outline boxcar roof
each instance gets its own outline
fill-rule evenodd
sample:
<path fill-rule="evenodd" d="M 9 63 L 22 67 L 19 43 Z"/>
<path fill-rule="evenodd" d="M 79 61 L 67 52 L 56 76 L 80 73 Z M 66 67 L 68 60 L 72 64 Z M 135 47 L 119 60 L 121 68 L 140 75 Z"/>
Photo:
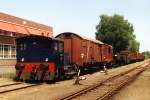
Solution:
<path fill-rule="evenodd" d="M 104 44 L 112 48 L 112 45 L 106 44 L 106 43 Z"/>
<path fill-rule="evenodd" d="M 63 34 L 63 35 L 66 34 L 72 34 L 78 37 L 86 40 L 91 41 L 95 43 L 101 44 L 105 44 L 104 43 L 98 40 L 93 39 L 83 36 L 79 35 L 75 33 L 69 32 L 63 32 L 65 33 L 61 33 L 56 36 L 57 37 Z"/>

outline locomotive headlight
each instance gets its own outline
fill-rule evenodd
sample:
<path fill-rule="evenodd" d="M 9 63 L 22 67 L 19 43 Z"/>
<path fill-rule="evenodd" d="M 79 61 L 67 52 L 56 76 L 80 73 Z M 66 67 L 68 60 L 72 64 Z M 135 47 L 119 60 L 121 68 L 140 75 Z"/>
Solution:
<path fill-rule="evenodd" d="M 24 62 L 24 58 L 21 58 L 21 61 Z"/>
<path fill-rule="evenodd" d="M 47 58 L 45 58 L 46 63 L 49 59 Z"/>

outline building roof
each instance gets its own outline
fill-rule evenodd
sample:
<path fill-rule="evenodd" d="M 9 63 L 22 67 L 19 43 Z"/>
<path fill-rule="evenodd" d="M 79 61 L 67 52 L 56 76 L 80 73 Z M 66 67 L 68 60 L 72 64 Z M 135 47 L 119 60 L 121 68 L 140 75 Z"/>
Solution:
<path fill-rule="evenodd" d="M 18 17 L 7 14 L 0 12 L 0 29 L 8 31 L 13 31 L 13 32 L 17 30 L 18 31 L 19 31 L 19 33 L 21 32 L 25 32 L 25 30 L 29 31 L 24 34 L 28 33 L 31 34 L 29 33 L 33 34 L 32 33 L 34 34 L 38 33 L 37 34 L 44 32 L 42 33 L 47 32 L 48 32 L 52 34 L 53 30 L 53 28 L 49 26 L 41 24 L 28 20 L 22 18 L 18 18 Z M 9 28 L 6 28 L 6 26 L 10 26 L 9 30 L 6 30 Z M 15 25 L 15 30 L 13 26 L 12 28 L 11 25 Z M 27 29 L 25 29 L 21 28 L 23 27 Z M 20 32 L 19 30 L 19 28 L 20 28 Z M 34 30 L 34 33 L 33 32 Z"/>

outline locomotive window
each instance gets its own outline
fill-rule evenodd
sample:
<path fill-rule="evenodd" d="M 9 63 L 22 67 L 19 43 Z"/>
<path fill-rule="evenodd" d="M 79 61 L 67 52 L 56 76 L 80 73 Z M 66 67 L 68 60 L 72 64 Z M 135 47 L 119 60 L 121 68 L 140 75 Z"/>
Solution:
<path fill-rule="evenodd" d="M 20 46 L 20 50 L 23 50 L 23 44 L 18 45 Z"/>
<path fill-rule="evenodd" d="M 63 50 L 63 43 L 59 43 L 59 52 L 62 52 Z"/>
<path fill-rule="evenodd" d="M 54 50 L 57 51 L 58 49 L 58 43 L 56 41 L 54 44 Z"/>
<path fill-rule="evenodd" d="M 36 42 L 31 43 L 34 45 L 35 45 L 38 43 Z"/>
<path fill-rule="evenodd" d="M 20 44 L 19 45 L 20 50 L 26 50 L 26 44 L 22 43 Z"/>

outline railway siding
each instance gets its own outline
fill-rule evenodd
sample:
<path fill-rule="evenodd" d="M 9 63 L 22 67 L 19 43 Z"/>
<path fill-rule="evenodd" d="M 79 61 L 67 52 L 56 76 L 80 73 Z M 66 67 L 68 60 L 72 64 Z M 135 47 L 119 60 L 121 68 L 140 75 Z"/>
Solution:
<path fill-rule="evenodd" d="M 95 84 L 79 91 L 68 95 L 61 98 L 57 98 L 60 100 L 71 100 L 69 99 L 78 100 L 84 100 L 88 99 L 95 100 L 106 100 L 111 96 L 118 90 L 122 88 L 122 87 L 130 82 L 135 79 L 136 76 L 145 70 L 149 67 L 149 63 L 147 63 L 143 65 L 128 71 L 115 76 L 111 77 L 106 80 L 104 80 L 104 81 L 97 84 Z"/>
<path fill-rule="evenodd" d="M 34 84 L 20 83 L 15 83 L 13 84 L 9 84 L 1 86 L 0 87 L 0 94 L 6 93 L 14 91 L 23 89 L 36 86 L 43 85 L 41 84 Z"/>
<path fill-rule="evenodd" d="M 150 86 L 149 88 L 150 80 L 150 69 L 147 70 L 141 73 L 141 75 L 139 75 L 135 81 L 130 84 L 126 86 L 122 89 L 116 94 L 109 99 L 111 100 L 134 100 L 132 99 L 137 100 L 150 100 L 150 94 L 149 96 L 150 92 Z"/>

